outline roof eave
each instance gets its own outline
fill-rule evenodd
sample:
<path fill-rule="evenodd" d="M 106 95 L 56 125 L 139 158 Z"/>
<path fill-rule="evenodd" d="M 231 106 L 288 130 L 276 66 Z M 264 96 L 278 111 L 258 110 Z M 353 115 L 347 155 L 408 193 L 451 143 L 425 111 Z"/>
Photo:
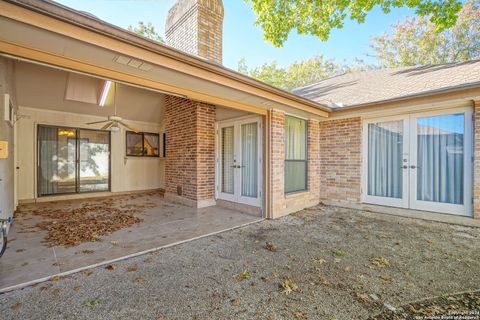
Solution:
<path fill-rule="evenodd" d="M 3 0 L 5 1 L 24 8 L 89 30 L 141 48 L 170 58 L 189 65 L 206 70 L 272 94 L 327 112 L 331 112 L 333 110 L 325 105 L 275 87 L 220 65 L 186 53 L 166 45 L 159 43 L 136 34 L 79 11 L 73 9 L 49 0 Z"/>

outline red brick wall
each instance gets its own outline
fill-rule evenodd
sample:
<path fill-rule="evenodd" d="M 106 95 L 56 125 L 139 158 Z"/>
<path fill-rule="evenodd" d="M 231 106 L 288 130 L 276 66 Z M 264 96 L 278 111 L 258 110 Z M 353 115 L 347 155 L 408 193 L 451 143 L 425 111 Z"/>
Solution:
<path fill-rule="evenodd" d="M 473 175 L 474 179 L 473 184 L 473 214 L 475 219 L 480 219 L 480 101 L 474 101 L 474 121 L 473 125 L 474 129 L 474 134 L 473 138 L 474 148 L 473 157 L 474 155 Z"/>
<path fill-rule="evenodd" d="M 361 167 L 362 129 L 360 117 L 325 121 L 320 122 L 320 201 L 347 202 L 361 202 Z"/>
<path fill-rule="evenodd" d="M 166 148 L 165 181 L 165 193 L 177 194 L 177 188 L 182 187 L 182 197 L 196 201 L 200 200 L 213 199 L 215 190 L 215 106 L 173 96 L 166 96 L 165 129 L 167 139 Z"/>

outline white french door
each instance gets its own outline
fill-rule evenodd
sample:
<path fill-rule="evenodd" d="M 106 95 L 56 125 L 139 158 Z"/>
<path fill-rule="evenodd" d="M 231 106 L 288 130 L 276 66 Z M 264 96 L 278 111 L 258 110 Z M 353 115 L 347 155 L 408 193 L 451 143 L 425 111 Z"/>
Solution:
<path fill-rule="evenodd" d="M 262 152 L 261 133 L 261 118 L 257 117 L 250 117 L 237 120 L 220 122 L 217 125 L 217 167 L 216 171 L 217 181 L 217 198 L 230 201 L 261 207 L 261 189 L 262 175 L 261 156 Z"/>
<path fill-rule="evenodd" d="M 472 204 L 472 134 L 471 109 L 459 109 L 450 111 L 421 113 L 391 117 L 371 119 L 364 122 L 364 201 L 369 203 L 445 213 L 470 216 Z"/>

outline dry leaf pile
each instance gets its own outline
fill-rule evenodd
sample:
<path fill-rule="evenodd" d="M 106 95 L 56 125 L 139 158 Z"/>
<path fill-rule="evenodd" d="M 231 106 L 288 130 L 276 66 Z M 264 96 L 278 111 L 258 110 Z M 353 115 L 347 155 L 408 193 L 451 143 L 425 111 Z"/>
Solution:
<path fill-rule="evenodd" d="M 142 204 L 126 204 L 117 207 L 113 199 L 106 199 L 102 201 L 92 201 L 80 208 L 66 207 L 59 209 L 36 210 L 31 213 L 42 216 L 50 219 L 36 224 L 37 227 L 48 232 L 45 241 L 50 245 L 73 246 L 86 242 L 97 241 L 100 237 L 141 222 L 144 221 L 134 215 L 141 212 L 145 209 L 156 206 L 150 203 Z"/>

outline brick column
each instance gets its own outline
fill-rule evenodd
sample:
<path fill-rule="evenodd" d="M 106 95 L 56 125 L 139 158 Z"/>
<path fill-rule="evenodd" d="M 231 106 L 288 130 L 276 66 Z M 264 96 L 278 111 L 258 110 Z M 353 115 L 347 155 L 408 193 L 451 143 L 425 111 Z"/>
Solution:
<path fill-rule="evenodd" d="M 215 106 L 199 102 L 167 95 L 165 114 L 166 150 L 165 179 L 165 197 L 189 205 L 197 207 L 203 207 L 216 204 L 214 198 L 215 192 Z"/>
<path fill-rule="evenodd" d="M 271 155 L 271 177 L 272 181 L 271 185 L 272 199 L 272 216 L 276 217 L 280 215 L 279 212 L 283 211 L 285 207 L 284 184 L 284 170 L 285 152 L 284 135 L 285 127 L 284 129 L 285 116 L 284 112 L 277 110 L 271 110 L 270 136 L 271 140 L 270 143 L 272 152 Z"/>
<path fill-rule="evenodd" d="M 320 146 L 319 125 L 319 121 L 315 120 L 308 120 L 308 132 L 307 130 L 308 137 L 308 178 L 308 189 L 311 194 L 310 197 L 312 201 L 319 201 L 320 187 Z"/>
<path fill-rule="evenodd" d="M 480 219 L 480 100 L 478 101 L 474 101 L 474 118 L 473 123 L 474 131 L 473 142 L 474 146 L 473 151 L 474 160 L 473 169 L 473 217 L 476 219 Z"/>

